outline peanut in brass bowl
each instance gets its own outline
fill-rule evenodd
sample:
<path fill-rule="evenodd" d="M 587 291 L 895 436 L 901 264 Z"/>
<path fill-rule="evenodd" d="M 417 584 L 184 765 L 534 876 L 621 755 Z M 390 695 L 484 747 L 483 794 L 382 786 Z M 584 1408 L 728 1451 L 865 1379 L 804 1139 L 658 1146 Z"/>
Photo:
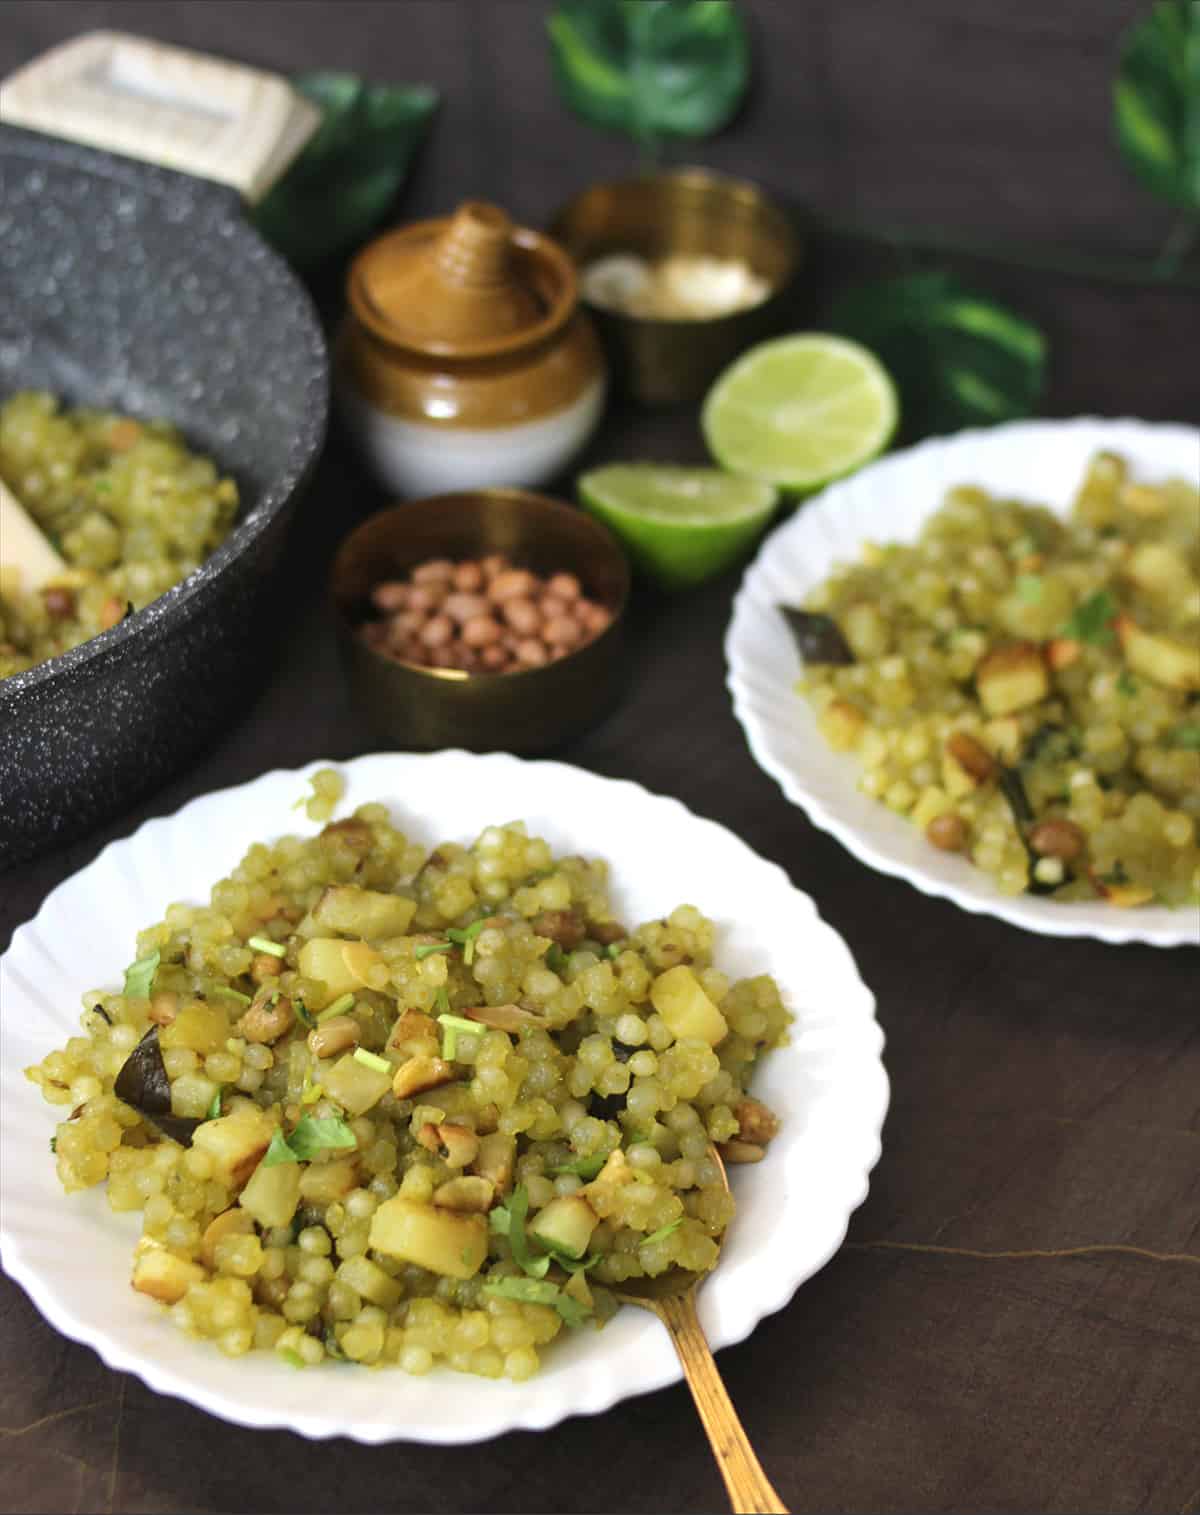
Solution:
<path fill-rule="evenodd" d="M 802 241 L 794 220 L 755 184 L 695 168 L 592 185 L 559 210 L 549 228 L 551 236 L 567 249 L 581 269 L 609 254 L 630 253 L 654 264 L 671 255 L 705 256 L 741 262 L 766 283 L 771 293 L 759 304 L 707 319 L 652 319 L 584 302 L 607 347 L 614 376 L 640 405 L 660 407 L 699 402 L 718 373 L 745 348 L 778 330 L 783 322 L 787 296 L 802 263 Z"/>
<path fill-rule="evenodd" d="M 535 493 L 509 488 L 489 488 L 441 495 L 393 506 L 368 518 L 343 541 L 332 564 L 331 587 L 343 665 L 352 695 L 381 740 L 400 750 L 463 747 L 476 751 L 545 752 L 582 733 L 616 702 L 625 675 L 624 614 L 630 587 L 629 568 L 623 550 L 606 528 L 576 508 Z M 391 659 L 364 642 L 356 628 L 373 615 L 369 595 L 375 584 L 401 576 L 429 558 L 467 559 L 503 552 L 517 565 L 543 575 L 565 570 L 578 576 L 585 594 L 611 611 L 613 619 L 605 631 L 572 653 L 538 668 L 504 673 L 470 673 L 457 669 L 434 669 Z"/>

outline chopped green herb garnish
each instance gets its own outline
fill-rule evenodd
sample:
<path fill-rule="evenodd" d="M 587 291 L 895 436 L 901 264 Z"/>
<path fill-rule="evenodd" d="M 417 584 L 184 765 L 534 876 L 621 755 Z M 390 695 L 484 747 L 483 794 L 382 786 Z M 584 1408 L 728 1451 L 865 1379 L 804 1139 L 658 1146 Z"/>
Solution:
<path fill-rule="evenodd" d="M 679 1217 L 648 1235 L 643 1239 L 643 1244 L 656 1243 L 665 1239 L 679 1229 L 682 1223 L 682 1217 Z"/>
<path fill-rule="evenodd" d="M 385 1058 L 361 1048 L 357 1048 L 353 1055 L 354 1060 L 378 1072 L 391 1074 L 394 1070 L 392 1064 Z"/>
<path fill-rule="evenodd" d="M 223 1092 L 219 1087 L 206 1111 L 205 1119 L 212 1120 L 221 1117 Z"/>
<path fill-rule="evenodd" d="M 244 1004 L 248 1005 L 252 1002 L 250 996 L 224 985 L 216 985 L 209 991 L 212 993 L 219 993 L 235 999 Z"/>
<path fill-rule="evenodd" d="M 278 958 L 283 958 L 286 954 L 286 947 L 282 944 L 261 936 L 256 935 L 247 938 L 247 945 L 259 952 L 268 954 Z"/>
<path fill-rule="evenodd" d="M 446 935 L 453 942 L 463 947 L 463 960 L 466 965 L 472 965 L 476 939 L 484 928 L 485 922 L 482 918 L 465 928 L 457 929 L 448 929 Z"/>
<path fill-rule="evenodd" d="M 574 1328 L 580 1326 L 590 1313 L 586 1308 L 566 1294 L 555 1284 L 531 1278 L 517 1278 L 505 1277 L 485 1284 L 482 1292 L 499 1297 L 517 1300 L 521 1302 L 546 1305 L 556 1310 L 567 1325 Z"/>
<path fill-rule="evenodd" d="M 339 1342 L 334 1328 L 330 1326 L 326 1330 L 322 1339 L 327 1356 L 337 1361 L 349 1361 Z"/>
<path fill-rule="evenodd" d="M 318 1151 L 354 1148 L 358 1143 L 348 1124 L 337 1116 L 319 1117 L 303 1115 L 287 1142 L 300 1161 L 309 1161 Z"/>
<path fill-rule="evenodd" d="M 610 1154 L 610 1150 L 575 1159 L 570 1162 L 552 1167 L 549 1171 L 556 1176 L 573 1174 L 590 1181 L 601 1171 Z"/>
<path fill-rule="evenodd" d="M 293 1008 L 298 1019 L 306 1026 L 313 1029 L 317 1023 L 316 1019 L 300 999 L 295 999 L 293 1002 Z"/>
<path fill-rule="evenodd" d="M 317 1023 L 320 1024 L 334 1017 L 339 1016 L 353 1008 L 354 1002 L 354 995 L 349 992 L 339 997 L 317 1016 Z"/>
<path fill-rule="evenodd" d="M 311 1075 L 306 1072 L 300 1096 L 301 1104 L 306 1106 L 316 1103 L 322 1096 L 324 1092 L 323 1085 L 318 1082 L 314 1083 L 311 1079 Z"/>
<path fill-rule="evenodd" d="M 1029 604 L 1036 604 L 1042 599 L 1044 586 L 1043 581 L 1039 576 L 1030 574 L 1020 574 L 1015 581 L 1015 590 L 1018 598 L 1023 602 Z"/>
<path fill-rule="evenodd" d="M 282 1131 L 277 1128 L 273 1133 L 265 1155 L 262 1160 L 262 1166 L 272 1166 L 289 1163 L 294 1163 L 299 1160 L 296 1153 L 292 1149 Z"/>
<path fill-rule="evenodd" d="M 435 1007 L 440 1014 L 446 1014 L 450 1013 L 450 1006 L 448 993 L 445 986 L 439 986 L 435 994 Z"/>
<path fill-rule="evenodd" d="M 567 954 L 558 942 L 552 942 L 545 955 L 545 963 L 553 972 L 561 974 L 567 964 Z"/>
<path fill-rule="evenodd" d="M 513 1258 L 526 1274 L 534 1278 L 542 1279 L 550 1267 L 550 1256 L 534 1256 L 530 1251 L 524 1223 L 528 1212 L 528 1195 L 523 1183 L 515 1188 L 506 1206 L 494 1207 L 489 1216 L 489 1223 L 493 1231 L 508 1238 Z"/>
<path fill-rule="evenodd" d="M 610 943 L 606 949 L 606 955 L 611 959 L 617 958 L 621 953 L 624 950 L 620 943 Z"/>
<path fill-rule="evenodd" d="M 278 1355 L 291 1366 L 298 1369 L 302 1369 L 305 1365 L 303 1360 L 298 1353 L 291 1349 L 281 1348 L 276 1350 Z"/>
<path fill-rule="evenodd" d="M 57 1136 L 51 1136 L 49 1144 L 50 1150 L 52 1154 L 56 1154 L 57 1150 Z"/>
<path fill-rule="evenodd" d="M 92 482 L 92 486 L 95 492 L 101 494 L 106 494 L 111 493 L 113 486 L 111 479 L 103 477 L 97 477 Z"/>
<path fill-rule="evenodd" d="M 1112 870 L 1109 874 L 1101 876 L 1104 882 L 1116 885 L 1124 885 L 1130 883 L 1130 877 L 1122 862 L 1117 860 Z"/>
<path fill-rule="evenodd" d="M 1116 639 L 1112 623 L 1119 613 L 1119 607 L 1112 593 L 1105 588 L 1097 591 L 1081 603 L 1060 630 L 1059 635 L 1099 646 L 1109 645 Z"/>
<path fill-rule="evenodd" d="M 479 1035 L 482 1029 L 479 1024 L 453 1014 L 443 1013 L 437 1017 L 439 1023 L 443 1028 L 443 1035 L 441 1055 L 445 1061 L 450 1062 L 456 1060 L 457 1048 L 457 1039 L 459 1034 Z"/>
<path fill-rule="evenodd" d="M 444 942 L 419 945 L 414 950 L 414 958 L 419 962 L 432 955 L 451 951 L 453 945 L 449 940 Z"/>
<path fill-rule="evenodd" d="M 1200 750 L 1200 724 L 1178 726 L 1172 734 L 1175 747 L 1194 750 Z"/>
<path fill-rule="evenodd" d="M 1128 669 L 1123 669 L 1116 682 L 1116 688 L 1123 695 L 1131 697 L 1137 694 L 1139 686 L 1137 681 Z"/>
<path fill-rule="evenodd" d="M 148 998 L 159 967 L 161 958 L 159 950 L 156 949 L 145 957 L 138 959 L 126 969 L 123 993 L 126 997 L 141 998 Z"/>

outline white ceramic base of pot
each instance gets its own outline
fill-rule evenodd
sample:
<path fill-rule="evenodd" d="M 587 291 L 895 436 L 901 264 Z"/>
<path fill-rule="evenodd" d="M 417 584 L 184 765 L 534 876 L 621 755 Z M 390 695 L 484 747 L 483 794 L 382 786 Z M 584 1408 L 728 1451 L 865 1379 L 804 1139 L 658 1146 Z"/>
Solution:
<path fill-rule="evenodd" d="M 339 396 L 341 413 L 381 482 L 405 495 L 416 496 L 490 486 L 533 487 L 543 484 L 564 468 L 590 437 L 602 414 L 606 382 L 599 378 L 568 406 L 543 419 L 497 428 L 453 428 L 428 425 L 391 416 L 370 405 L 343 378 Z"/>

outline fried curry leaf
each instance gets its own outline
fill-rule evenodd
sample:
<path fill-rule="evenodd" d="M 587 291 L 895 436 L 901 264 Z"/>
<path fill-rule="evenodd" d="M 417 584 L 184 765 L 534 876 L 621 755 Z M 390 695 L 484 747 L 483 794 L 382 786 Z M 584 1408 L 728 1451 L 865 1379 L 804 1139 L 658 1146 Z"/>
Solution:
<path fill-rule="evenodd" d="M 159 1043 L 159 1028 L 155 1024 L 143 1037 L 133 1050 L 116 1076 L 113 1091 L 116 1097 L 132 1107 L 165 1135 L 185 1146 L 190 1146 L 194 1131 L 202 1122 L 196 1119 L 172 1115 L 170 1085 Z"/>
<path fill-rule="evenodd" d="M 1034 410 L 1043 386 L 1047 347 L 1043 333 L 1028 320 L 990 298 L 963 287 L 942 270 L 889 278 L 852 288 L 836 301 L 827 318 L 828 329 L 862 342 L 879 357 L 900 389 L 903 440 L 1027 416 Z"/>
<path fill-rule="evenodd" d="M 1182 208 L 1200 212 L 1200 7 L 1191 0 L 1161 0 L 1125 32 L 1114 88 L 1114 125 L 1119 148 L 1130 168 L 1152 192 Z"/>
<path fill-rule="evenodd" d="M 833 665 L 852 665 L 856 659 L 836 621 L 827 614 L 780 605 L 778 609 L 786 622 L 804 664 L 821 663 Z"/>
<path fill-rule="evenodd" d="M 570 109 L 592 125 L 627 134 L 643 144 L 661 137 L 697 138 L 712 134 L 728 123 L 738 109 L 748 86 L 750 51 L 744 20 L 733 0 L 560 0 L 547 19 L 554 74 L 562 97 Z"/>
<path fill-rule="evenodd" d="M 399 191 L 414 152 L 438 103 L 437 91 L 423 85 L 369 85 L 353 74 L 316 70 L 294 77 L 293 86 L 323 111 L 323 123 L 284 176 L 255 209 L 254 218 L 260 231 L 297 268 L 308 271 L 364 239 L 384 216 Z"/>

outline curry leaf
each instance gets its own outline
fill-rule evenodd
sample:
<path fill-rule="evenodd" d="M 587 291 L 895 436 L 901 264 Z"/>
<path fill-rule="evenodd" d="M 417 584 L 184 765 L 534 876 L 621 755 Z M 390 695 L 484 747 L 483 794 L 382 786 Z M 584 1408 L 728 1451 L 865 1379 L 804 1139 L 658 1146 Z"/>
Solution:
<path fill-rule="evenodd" d="M 904 440 L 1027 416 L 1034 409 L 1043 384 L 1047 344 L 1041 331 L 1026 319 L 993 300 L 961 286 L 944 271 L 930 271 L 881 280 L 849 290 L 835 304 L 827 320 L 830 329 L 856 339 L 876 352 L 900 388 Z"/>
<path fill-rule="evenodd" d="M 561 93 L 569 108 L 590 124 L 627 134 L 644 143 L 663 136 L 694 138 L 709 135 L 728 123 L 741 103 L 749 78 L 749 44 L 743 20 L 733 0 L 561 0 L 547 19 L 555 75 Z"/>
<path fill-rule="evenodd" d="M 1155 193 L 1181 207 L 1200 211 L 1200 7 L 1191 0 L 1161 0 L 1125 33 L 1114 89 L 1114 123 L 1119 147 L 1132 171 Z"/>
<path fill-rule="evenodd" d="M 293 78 L 294 87 L 323 111 L 323 122 L 296 161 L 253 213 L 259 229 L 298 269 L 309 270 L 347 249 L 373 231 L 397 195 L 414 152 L 438 103 L 438 93 L 427 86 L 368 85 L 352 74 L 316 70 Z"/>

